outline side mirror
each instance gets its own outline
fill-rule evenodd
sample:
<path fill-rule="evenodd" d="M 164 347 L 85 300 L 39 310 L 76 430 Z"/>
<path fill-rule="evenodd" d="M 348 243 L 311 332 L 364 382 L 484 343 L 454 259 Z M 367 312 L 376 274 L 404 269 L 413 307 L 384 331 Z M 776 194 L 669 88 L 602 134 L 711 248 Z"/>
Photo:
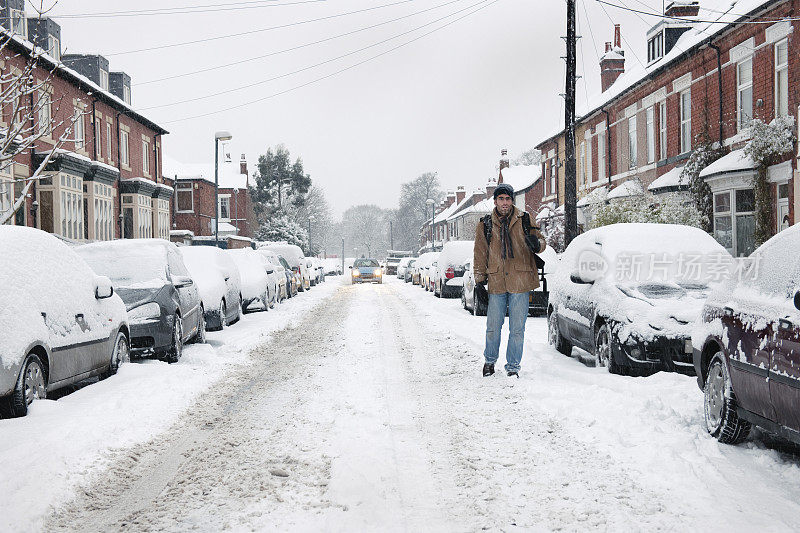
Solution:
<path fill-rule="evenodd" d="M 797 309 L 800 310 L 800 291 L 797 291 L 794 296 L 794 304 Z"/>
<path fill-rule="evenodd" d="M 265 270 L 267 274 L 271 274 L 274 273 L 274 268 L 270 266 L 266 266 L 265 269 Z"/>
<path fill-rule="evenodd" d="M 193 285 L 194 283 L 191 277 L 185 276 L 177 276 L 174 280 L 174 284 L 176 288 L 183 288 L 188 287 Z"/>
<path fill-rule="evenodd" d="M 97 276 L 95 279 L 95 295 L 96 299 L 105 299 L 110 298 L 114 294 L 113 287 L 109 278 L 105 276 Z"/>
<path fill-rule="evenodd" d="M 352 270 L 353 266 L 348 266 L 348 269 Z"/>
<path fill-rule="evenodd" d="M 570 281 L 577 284 L 593 284 L 594 282 L 593 280 L 589 280 L 581 276 L 581 275 L 578 271 L 574 271 L 570 276 Z"/>

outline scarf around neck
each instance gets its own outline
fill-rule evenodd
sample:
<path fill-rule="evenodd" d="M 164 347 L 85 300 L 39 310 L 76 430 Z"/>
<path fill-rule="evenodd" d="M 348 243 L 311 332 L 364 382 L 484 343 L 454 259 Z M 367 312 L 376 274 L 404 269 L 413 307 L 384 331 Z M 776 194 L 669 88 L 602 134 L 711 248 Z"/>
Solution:
<path fill-rule="evenodd" d="M 501 256 L 504 260 L 508 257 L 513 259 L 514 257 L 509 230 L 510 223 L 513 212 L 513 207 L 509 214 L 503 217 L 495 207 L 495 211 L 501 224 L 501 243 L 500 241 L 501 249 Z"/>

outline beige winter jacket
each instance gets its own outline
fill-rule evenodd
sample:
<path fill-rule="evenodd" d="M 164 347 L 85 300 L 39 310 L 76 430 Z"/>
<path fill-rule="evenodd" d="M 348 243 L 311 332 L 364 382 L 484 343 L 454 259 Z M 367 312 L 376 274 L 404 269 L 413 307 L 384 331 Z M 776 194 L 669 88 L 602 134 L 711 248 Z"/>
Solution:
<path fill-rule="evenodd" d="M 523 293 L 539 288 L 539 278 L 533 256 L 525 242 L 522 221 L 522 212 L 514 206 L 510 216 L 509 233 L 514 257 L 502 258 L 501 247 L 502 226 L 496 210 L 492 210 L 492 220 L 493 224 L 491 242 L 488 248 L 484 231 L 483 221 L 479 221 L 476 228 L 473 267 L 475 280 L 479 283 L 484 281 L 488 278 L 488 292 L 492 294 L 509 293 Z M 531 234 L 537 236 L 540 242 L 540 252 L 546 248 L 546 240 L 532 220 L 531 229 Z"/>

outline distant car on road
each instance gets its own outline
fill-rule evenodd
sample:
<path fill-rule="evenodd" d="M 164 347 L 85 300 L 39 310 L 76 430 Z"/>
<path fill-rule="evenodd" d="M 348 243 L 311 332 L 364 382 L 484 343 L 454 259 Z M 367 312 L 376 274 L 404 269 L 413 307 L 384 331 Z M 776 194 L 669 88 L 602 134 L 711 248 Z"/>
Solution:
<path fill-rule="evenodd" d="M 131 351 L 133 355 L 154 355 L 174 364 L 182 356 L 184 343 L 191 341 L 205 342 L 205 324 L 204 309 L 196 286 L 176 245 L 162 239 L 126 239 L 94 243 L 76 247 L 75 251 L 87 262 L 94 271 L 110 278 L 116 292 L 121 297 L 127 308 L 131 335 Z"/>
<path fill-rule="evenodd" d="M 404 279 L 406 269 L 408 265 L 413 259 L 412 257 L 404 257 L 400 259 L 397 265 L 396 272 L 396 276 L 400 279 Z"/>
<path fill-rule="evenodd" d="M 32 228 L 0 225 L 0 292 L 3 304 L 0 309 L 0 411 L 9 416 L 25 416 L 32 401 L 46 397 L 47 393 L 93 376 L 105 377 L 115 373 L 120 364 L 129 358 L 129 326 L 124 303 L 113 291 L 111 282 L 107 277 L 98 275 L 70 248 L 51 234 Z"/>
<path fill-rule="evenodd" d="M 369 258 L 361 258 L 355 260 L 353 265 L 351 268 L 351 282 L 354 284 L 367 282 L 382 283 L 383 277 L 383 272 L 379 262 L 375 259 Z"/>
<path fill-rule="evenodd" d="M 733 276 L 709 296 L 693 334 L 694 360 L 698 384 L 704 392 L 704 410 L 706 431 L 721 442 L 733 444 L 745 440 L 753 424 L 800 444 L 800 225 L 795 225 L 777 234 L 756 250 L 748 259 L 754 270 Z"/>

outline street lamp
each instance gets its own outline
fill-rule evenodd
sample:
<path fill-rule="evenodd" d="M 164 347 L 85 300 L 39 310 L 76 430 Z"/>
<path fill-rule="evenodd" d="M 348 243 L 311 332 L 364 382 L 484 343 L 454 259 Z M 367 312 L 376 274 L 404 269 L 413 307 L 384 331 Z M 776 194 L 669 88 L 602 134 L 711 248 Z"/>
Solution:
<path fill-rule="evenodd" d="M 309 255 L 310 257 L 313 253 L 312 243 L 311 238 L 311 224 L 315 219 L 314 215 L 310 215 L 308 219 L 308 243 Z"/>
<path fill-rule="evenodd" d="M 232 140 L 232 135 L 226 131 L 219 131 L 215 133 L 215 229 L 214 227 L 215 235 L 215 246 L 219 247 L 218 240 L 219 213 L 218 176 L 218 155 L 219 141 L 226 142 Z"/>
<path fill-rule="evenodd" d="M 435 201 L 430 198 L 426 200 L 426 204 L 431 207 L 432 211 L 431 229 L 430 233 L 431 237 L 431 251 L 435 250 L 434 249 L 434 231 L 435 209 Z"/>

